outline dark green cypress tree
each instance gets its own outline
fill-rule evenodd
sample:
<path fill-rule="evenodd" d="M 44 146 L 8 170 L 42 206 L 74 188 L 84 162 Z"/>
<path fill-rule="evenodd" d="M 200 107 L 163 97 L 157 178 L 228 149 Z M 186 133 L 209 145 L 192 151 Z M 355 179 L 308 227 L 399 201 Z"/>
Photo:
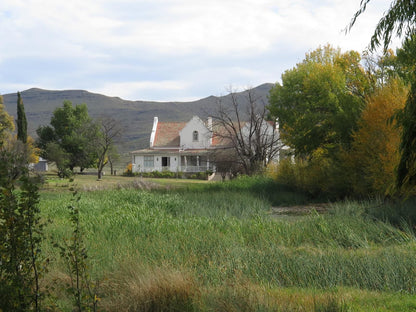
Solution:
<path fill-rule="evenodd" d="M 17 138 L 24 143 L 27 143 L 27 121 L 24 108 L 23 100 L 22 100 L 20 92 L 17 93 L 18 96 L 17 105 L 17 121 L 16 119 L 17 127 Z"/>

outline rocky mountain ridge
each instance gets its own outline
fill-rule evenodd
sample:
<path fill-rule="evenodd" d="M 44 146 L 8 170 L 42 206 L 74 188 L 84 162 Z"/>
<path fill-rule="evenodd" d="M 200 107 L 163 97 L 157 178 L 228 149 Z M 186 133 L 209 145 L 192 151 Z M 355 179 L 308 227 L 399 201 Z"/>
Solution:
<path fill-rule="evenodd" d="M 170 102 L 136 101 L 124 100 L 118 97 L 111 97 L 82 90 L 70 90 L 56 91 L 31 88 L 21 93 L 28 122 L 28 131 L 31 136 L 36 137 L 36 129 L 41 125 L 48 125 L 54 110 L 62 105 L 64 100 L 70 100 L 73 105 L 83 103 L 87 104 L 88 110 L 91 117 L 110 116 L 120 121 L 124 130 L 122 138 L 118 144 L 119 150 L 125 153 L 132 150 L 148 147 L 150 134 L 153 121 L 153 117 L 157 116 L 160 121 L 188 121 L 194 114 L 204 118 L 214 111 L 219 101 L 225 104 L 231 104 L 230 95 L 218 97 L 210 96 L 199 100 L 188 102 Z M 273 84 L 266 83 L 252 89 L 262 104 L 268 105 L 268 95 Z M 3 95 L 4 102 L 7 112 L 16 119 L 16 111 L 17 93 Z M 244 101 L 245 91 L 236 94 L 238 99 Z"/>

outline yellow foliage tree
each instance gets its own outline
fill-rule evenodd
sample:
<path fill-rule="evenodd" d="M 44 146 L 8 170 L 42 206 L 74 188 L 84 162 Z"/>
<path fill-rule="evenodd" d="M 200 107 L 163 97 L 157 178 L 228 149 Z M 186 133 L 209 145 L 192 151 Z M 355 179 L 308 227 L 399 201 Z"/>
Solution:
<path fill-rule="evenodd" d="M 35 140 L 30 136 L 28 136 L 27 139 L 27 143 L 26 143 L 29 154 L 28 162 L 31 163 L 38 163 L 39 161 L 39 156 L 41 152 L 40 149 L 35 146 Z"/>
<path fill-rule="evenodd" d="M 10 134 L 14 129 L 14 126 L 13 119 L 7 112 L 3 104 L 3 98 L 0 94 L 0 142 L 4 140 L 6 136 Z"/>
<path fill-rule="evenodd" d="M 379 194 L 386 195 L 392 193 L 395 185 L 395 171 L 400 159 L 399 149 L 400 139 L 400 129 L 395 123 L 392 117 L 396 111 L 404 107 L 408 93 L 408 88 L 403 85 L 399 80 L 392 80 L 377 91 L 368 99 L 368 103 L 362 114 L 359 124 L 359 128 L 353 135 L 353 141 L 351 150 L 348 153 L 344 152 L 345 162 L 350 171 L 350 176 L 353 190 L 357 194 L 365 195 L 370 194 L 374 195 Z"/>

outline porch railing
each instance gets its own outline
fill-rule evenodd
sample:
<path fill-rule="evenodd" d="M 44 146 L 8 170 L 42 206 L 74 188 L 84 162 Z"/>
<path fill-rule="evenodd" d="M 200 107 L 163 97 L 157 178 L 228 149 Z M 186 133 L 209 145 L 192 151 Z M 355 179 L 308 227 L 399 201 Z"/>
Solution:
<path fill-rule="evenodd" d="M 214 166 L 210 164 L 209 166 L 204 165 L 200 166 L 187 166 L 183 165 L 178 168 L 174 168 L 169 166 L 164 166 L 157 168 L 143 167 L 145 168 L 135 165 L 133 165 L 133 172 L 149 172 L 157 170 L 161 170 L 162 172 L 169 171 L 176 172 L 177 170 L 181 172 L 193 173 L 200 172 L 204 172 L 208 170 L 214 170 Z"/>

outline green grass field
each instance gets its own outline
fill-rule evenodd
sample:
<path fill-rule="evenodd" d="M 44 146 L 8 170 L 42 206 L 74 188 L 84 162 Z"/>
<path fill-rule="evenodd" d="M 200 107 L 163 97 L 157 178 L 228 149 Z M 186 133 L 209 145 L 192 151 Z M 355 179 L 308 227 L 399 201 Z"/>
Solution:
<path fill-rule="evenodd" d="M 80 215 L 89 254 L 88 263 L 93 279 L 99 282 L 99 308 L 104 311 L 414 311 L 416 307 L 416 248 L 415 235 L 410 227 L 397 228 L 367 215 L 366 211 L 377 206 L 376 201 L 335 203 L 326 214 L 311 213 L 286 220 L 273 217 L 272 206 L 303 204 L 308 202 L 307 196 L 295 193 L 264 178 L 241 179 L 225 183 L 213 183 L 184 180 L 140 180 L 122 177 L 106 177 L 101 181 L 95 181 L 93 176 L 76 176 L 74 183 L 67 180 L 54 180 L 50 176 L 41 195 L 41 207 L 44 217 L 53 221 L 47 228 L 47 235 L 55 241 L 62 241 L 71 235 L 68 208 L 72 195 L 68 188 L 74 184 L 81 190 Z M 57 309 L 71 311 L 67 295 L 60 290 L 68 281 L 68 273 L 58 251 L 47 242 L 43 251 L 50 256 L 51 262 L 44 284 L 54 285 Z"/>

